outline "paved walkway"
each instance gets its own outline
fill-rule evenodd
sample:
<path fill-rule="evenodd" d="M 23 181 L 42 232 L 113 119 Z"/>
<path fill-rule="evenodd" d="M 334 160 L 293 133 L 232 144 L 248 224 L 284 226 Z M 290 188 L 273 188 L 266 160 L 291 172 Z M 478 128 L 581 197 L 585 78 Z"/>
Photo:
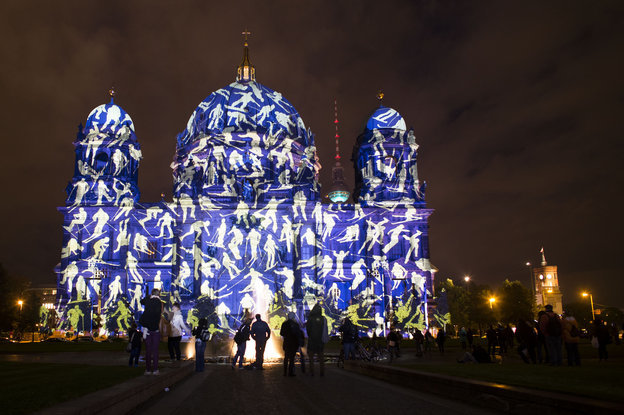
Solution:
<path fill-rule="evenodd" d="M 492 412 L 396 386 L 347 372 L 328 364 L 325 377 L 304 375 L 299 370 L 296 377 L 284 377 L 281 365 L 267 366 L 265 371 L 233 370 L 227 365 L 207 365 L 204 373 L 194 374 L 167 392 L 138 408 L 136 413 L 162 414 L 180 414 L 184 415 L 212 413 L 261 414 L 355 414 L 359 415 L 372 413 L 413 414 L 491 414 Z"/>

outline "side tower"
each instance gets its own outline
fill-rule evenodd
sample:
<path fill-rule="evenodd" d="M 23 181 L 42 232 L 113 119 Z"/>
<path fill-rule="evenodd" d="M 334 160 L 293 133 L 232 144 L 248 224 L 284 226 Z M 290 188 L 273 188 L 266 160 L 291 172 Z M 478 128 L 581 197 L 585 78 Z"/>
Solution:
<path fill-rule="evenodd" d="M 92 327 L 92 309 L 99 313 L 103 307 L 111 307 L 117 304 L 103 304 L 102 297 L 104 293 L 113 293 L 110 299 L 117 299 L 125 288 L 125 257 L 122 248 L 128 245 L 127 233 L 123 231 L 128 222 L 127 218 L 139 198 L 138 179 L 138 167 L 142 156 L 130 116 L 113 102 L 114 91 L 110 90 L 111 99 L 109 103 L 98 106 L 88 116 L 85 127 L 80 126 L 74 145 L 76 157 L 74 175 L 66 189 L 67 195 L 66 206 L 58 209 L 64 216 L 63 231 L 63 245 L 60 264 L 56 268 L 58 289 L 57 302 L 63 328 L 78 331 L 90 331 Z"/>
<path fill-rule="evenodd" d="M 546 305 L 549 304 L 553 306 L 553 311 L 558 314 L 563 314 L 562 298 L 562 294 L 559 287 L 558 278 L 557 266 L 548 264 L 545 258 L 544 248 L 541 248 L 541 266 L 532 268 L 536 304 L 538 308 L 543 310 Z"/>
<path fill-rule="evenodd" d="M 418 181 L 416 158 L 418 146 L 412 130 L 407 130 L 404 119 L 393 109 L 380 106 L 370 117 L 353 150 L 353 159 L 356 176 L 354 205 L 336 204 L 326 205 L 323 214 L 322 234 L 323 256 L 320 264 L 319 281 L 324 285 L 326 315 L 335 320 L 348 316 L 361 329 L 380 334 L 393 325 L 405 330 L 422 329 L 428 325 L 427 296 L 431 291 L 434 270 L 429 261 L 428 218 L 432 212 L 425 207 L 424 188 Z"/>

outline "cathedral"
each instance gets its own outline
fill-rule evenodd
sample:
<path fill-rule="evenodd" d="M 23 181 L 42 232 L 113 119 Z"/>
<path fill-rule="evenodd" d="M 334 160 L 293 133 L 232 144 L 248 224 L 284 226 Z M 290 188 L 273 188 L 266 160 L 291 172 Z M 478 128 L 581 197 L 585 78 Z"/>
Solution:
<path fill-rule="evenodd" d="M 98 328 L 99 334 L 125 330 L 142 313 L 141 298 L 157 287 L 166 306 L 179 302 L 187 322 L 194 325 L 200 317 L 207 317 L 213 335 L 229 337 L 248 313 L 263 315 L 273 329 L 278 329 L 291 310 L 303 321 L 315 303 L 321 303 L 330 331 L 335 331 L 347 316 L 364 333 L 383 334 L 391 324 L 405 330 L 428 327 L 427 300 L 431 298 L 434 269 L 429 262 L 428 219 L 432 211 L 425 206 L 425 184 L 419 180 L 416 159 L 418 147 L 414 134 L 397 111 L 381 105 L 373 111 L 356 142 L 351 156 L 356 175 L 352 199 L 343 178 L 336 117 L 336 157 L 328 203 L 322 203 L 315 138 L 294 107 L 279 93 L 257 82 L 246 40 L 243 57 L 234 82 L 210 94 L 192 113 L 183 131 L 179 134 L 172 164 L 173 200 L 149 203 L 140 200 L 138 176 L 142 153 L 131 116 L 115 103 L 112 90 L 110 102 L 93 109 L 75 138 L 75 171 L 67 187 L 66 205 L 58 209 L 64 216 L 61 260 L 57 267 L 57 308 L 61 329 L 89 332 Z"/>

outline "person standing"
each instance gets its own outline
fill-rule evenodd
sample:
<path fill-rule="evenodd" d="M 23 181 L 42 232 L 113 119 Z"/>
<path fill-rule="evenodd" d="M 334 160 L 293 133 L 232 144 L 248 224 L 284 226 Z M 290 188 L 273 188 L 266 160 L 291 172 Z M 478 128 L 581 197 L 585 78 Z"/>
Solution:
<path fill-rule="evenodd" d="M 146 367 L 145 375 L 155 375 L 159 374 L 158 365 L 158 349 L 160 338 L 159 326 L 161 315 L 163 311 L 163 304 L 159 296 L 161 291 L 155 288 L 151 292 L 151 296 L 142 299 L 140 303 L 144 306 L 144 310 L 139 320 L 139 322 L 143 328 L 143 336 L 146 347 L 145 353 Z"/>
<path fill-rule="evenodd" d="M 324 377 L 324 346 L 329 339 L 329 335 L 327 327 L 327 322 L 325 318 L 322 314 L 322 310 L 319 304 L 317 302 L 310 312 L 308 320 L 306 324 L 306 328 L 308 336 L 308 344 L 307 349 L 310 365 L 310 372 L 313 377 L 314 375 L 314 356 L 316 355 L 318 359 L 320 368 L 320 375 Z"/>
<path fill-rule="evenodd" d="M 174 303 L 172 307 L 173 316 L 171 320 L 171 334 L 168 338 L 168 349 L 171 360 L 181 361 L 181 355 L 180 344 L 183 332 L 190 332 L 190 329 L 186 325 L 183 320 L 181 312 L 179 303 Z"/>
<path fill-rule="evenodd" d="M 351 358 L 355 359 L 355 344 L 359 337 L 357 328 L 353 324 L 347 316 L 344 321 L 339 330 L 342 335 L 344 358 L 345 361 Z"/>
<path fill-rule="evenodd" d="M 259 370 L 263 370 L 263 357 L 267 342 L 271 335 L 271 331 L 267 323 L 261 319 L 261 315 L 256 313 L 256 321 L 252 324 L 250 332 L 252 337 L 256 343 L 256 355 L 255 368 Z"/>
<path fill-rule="evenodd" d="M 205 358 L 204 360 L 205 353 L 206 343 L 210 337 L 208 329 L 207 319 L 203 317 L 198 320 L 198 326 L 193 329 L 192 333 L 195 338 L 195 372 L 203 372 L 205 365 Z"/>
<path fill-rule="evenodd" d="M 280 334 L 283 338 L 283 349 L 285 354 L 284 359 L 284 376 L 295 376 L 294 365 L 295 357 L 299 348 L 301 332 L 294 313 L 290 312 L 288 315 L 288 319 L 283 323 L 280 330 Z"/>
<path fill-rule="evenodd" d="M 515 335 L 517 338 L 519 345 L 517 349 L 520 356 L 525 363 L 536 363 L 535 347 L 537 342 L 537 337 L 534 328 L 530 323 L 523 319 L 519 319 L 516 325 L 516 330 Z"/>
<path fill-rule="evenodd" d="M 466 351 L 467 347 L 467 332 L 465 328 L 466 327 L 461 327 L 459 331 L 459 340 L 461 347 L 463 351 Z"/>
<path fill-rule="evenodd" d="M 570 311 L 566 311 L 562 320 L 562 334 L 567 356 L 568 366 L 580 366 L 580 357 L 578 347 L 580 336 L 579 337 L 580 332 L 578 328 L 578 323 Z"/>
<path fill-rule="evenodd" d="M 536 348 L 538 361 L 540 364 L 549 362 L 548 349 L 547 350 L 546 342 L 544 334 L 541 330 L 540 324 L 539 322 L 543 315 L 545 315 L 545 311 L 541 310 L 538 314 L 538 319 L 535 323 L 535 327 L 537 332 L 537 344 Z"/>
<path fill-rule="evenodd" d="M 425 353 L 430 352 L 431 350 L 431 345 L 434 341 L 433 335 L 431 333 L 428 328 L 427 328 L 424 335 Z"/>
<path fill-rule="evenodd" d="M 440 328 L 437 334 L 436 341 L 440 354 L 443 355 L 444 353 L 444 345 L 446 336 L 445 332 L 443 328 Z"/>
<path fill-rule="evenodd" d="M 607 344 L 611 343 L 611 337 L 608 328 L 605 324 L 600 318 L 596 318 L 594 324 L 594 336 L 597 338 L 598 344 L 599 359 L 600 361 L 608 359 Z"/>
<path fill-rule="evenodd" d="M 493 356 L 495 355 L 497 342 L 497 335 L 496 331 L 491 324 L 490 326 L 486 331 L 486 337 L 487 341 L 488 353 L 489 354 Z"/>
<path fill-rule="evenodd" d="M 129 360 L 129 366 L 138 367 L 138 363 L 140 355 L 141 349 L 141 335 L 137 328 L 136 323 L 132 323 L 131 327 L 129 331 L 129 342 L 131 346 L 131 350 Z"/>
<path fill-rule="evenodd" d="M 472 350 L 473 343 L 473 339 L 474 333 L 471 327 L 469 327 L 466 333 L 468 348 Z"/>
<path fill-rule="evenodd" d="M 390 330 L 387 336 L 387 347 L 389 352 L 390 358 L 390 362 L 391 364 L 395 356 L 398 358 L 399 356 L 399 341 L 400 337 L 396 331 L 395 327 L 391 326 Z"/>
<path fill-rule="evenodd" d="M 232 364 L 232 369 L 234 369 L 238 360 L 239 364 L 239 368 L 242 369 L 243 367 L 245 351 L 246 351 L 246 344 L 250 337 L 250 330 L 251 318 L 245 318 L 243 322 L 239 327 L 234 337 L 234 341 L 237 346 L 237 351 L 234 357 Z"/>
<path fill-rule="evenodd" d="M 549 304 L 545 306 L 545 314 L 542 315 L 539 320 L 540 328 L 545 337 L 549 357 L 550 365 L 555 366 L 560 366 L 562 363 L 562 341 L 561 336 L 562 332 L 561 325 L 561 321 L 558 315 L 553 312 L 553 306 Z"/>

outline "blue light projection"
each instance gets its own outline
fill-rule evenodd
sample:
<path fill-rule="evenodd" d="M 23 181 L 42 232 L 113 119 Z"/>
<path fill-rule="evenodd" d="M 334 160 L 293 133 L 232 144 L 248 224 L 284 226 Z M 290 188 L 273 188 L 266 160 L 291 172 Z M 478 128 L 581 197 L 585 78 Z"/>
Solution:
<path fill-rule="evenodd" d="M 247 312 L 264 314 L 273 329 L 278 329 L 290 310 L 303 317 L 317 302 L 321 302 L 331 330 L 336 330 L 343 318 L 348 316 L 363 331 L 381 333 L 388 321 L 403 329 L 427 326 L 427 293 L 433 278 L 429 257 L 427 220 L 432 211 L 425 208 L 425 186 L 419 182 L 416 165 L 417 146 L 412 130 L 407 131 L 403 118 L 393 109 L 381 107 L 372 114 L 352 153 L 356 171 L 355 204 L 321 204 L 318 176 L 320 168 L 313 137 L 292 105 L 280 94 L 250 79 L 241 79 L 209 95 L 192 114 L 184 131 L 179 135 L 173 164 L 173 201 L 140 204 L 137 176 L 141 153 L 130 116 L 112 101 L 93 110 L 76 138 L 76 170 L 67 190 L 66 206 L 58 209 L 64 214 L 62 261 L 57 268 L 61 328 L 88 331 L 98 310 L 102 333 L 126 329 L 141 312 L 140 300 L 152 287 L 160 288 L 165 303 L 180 302 L 188 323 L 195 324 L 200 317 L 207 317 L 213 334 L 230 337 Z"/>

